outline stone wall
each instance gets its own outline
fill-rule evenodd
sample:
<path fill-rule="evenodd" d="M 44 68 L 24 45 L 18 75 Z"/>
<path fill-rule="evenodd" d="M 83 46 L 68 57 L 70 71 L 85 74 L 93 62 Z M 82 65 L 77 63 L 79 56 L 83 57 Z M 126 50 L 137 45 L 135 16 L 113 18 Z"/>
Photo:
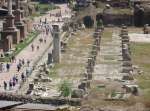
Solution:
<path fill-rule="evenodd" d="M 69 98 L 52 98 L 44 97 L 46 98 L 36 97 L 32 96 L 20 95 L 9 93 L 0 93 L 0 100 L 4 100 L 15 101 L 20 101 L 26 103 L 37 103 L 48 104 L 57 105 L 61 105 L 68 104 L 74 106 L 81 105 L 81 99 L 77 98 L 67 99 Z"/>
<path fill-rule="evenodd" d="M 128 25 L 132 25 L 133 19 L 133 15 L 127 15 L 123 14 L 125 15 L 121 15 L 117 14 L 119 15 L 111 14 L 102 14 L 102 18 L 104 25 L 109 25 L 110 24 L 115 25 L 119 25 L 119 26 L 123 24 Z"/>

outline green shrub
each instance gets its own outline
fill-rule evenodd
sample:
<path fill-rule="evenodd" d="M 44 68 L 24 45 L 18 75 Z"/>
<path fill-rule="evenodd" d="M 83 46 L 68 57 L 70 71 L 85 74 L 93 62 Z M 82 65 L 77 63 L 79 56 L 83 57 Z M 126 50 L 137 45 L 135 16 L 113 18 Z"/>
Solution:
<path fill-rule="evenodd" d="M 64 80 L 60 85 L 59 88 L 60 93 L 61 91 L 61 96 L 66 97 L 68 97 L 71 93 L 72 92 L 71 85 L 72 87 L 71 83 L 67 82 L 69 81 Z"/>

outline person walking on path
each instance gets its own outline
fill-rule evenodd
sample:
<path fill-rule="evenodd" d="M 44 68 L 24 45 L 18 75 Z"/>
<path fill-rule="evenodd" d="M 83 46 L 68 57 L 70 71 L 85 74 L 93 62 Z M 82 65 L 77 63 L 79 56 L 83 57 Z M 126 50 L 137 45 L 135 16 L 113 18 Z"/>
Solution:
<path fill-rule="evenodd" d="M 17 64 L 17 71 L 19 72 L 21 68 L 21 65 L 19 64 Z"/>
<path fill-rule="evenodd" d="M 7 84 L 5 80 L 4 83 L 4 90 L 7 90 Z"/>
<path fill-rule="evenodd" d="M 46 39 L 44 39 L 44 43 L 46 43 Z"/>
<path fill-rule="evenodd" d="M 26 64 L 25 63 L 25 60 L 23 58 L 22 60 L 22 65 Z"/>
<path fill-rule="evenodd" d="M 15 81 L 12 81 L 12 86 L 15 87 L 16 83 Z"/>
<path fill-rule="evenodd" d="M 30 64 L 30 60 L 27 60 L 27 65 L 29 68 Z"/>
<path fill-rule="evenodd" d="M 42 22 L 41 17 L 40 19 L 40 25 Z"/>
<path fill-rule="evenodd" d="M 15 74 L 13 77 L 13 82 L 17 83 Z"/>
<path fill-rule="evenodd" d="M 34 45 L 33 44 L 31 45 L 32 51 L 33 53 L 34 50 Z"/>
<path fill-rule="evenodd" d="M 27 67 L 26 72 L 26 77 L 30 76 L 29 75 L 29 69 Z"/>
<path fill-rule="evenodd" d="M 15 78 L 16 80 L 16 84 L 18 84 L 18 76 L 16 74 Z"/>
<path fill-rule="evenodd" d="M 25 81 L 25 76 L 23 72 L 21 75 L 21 78 L 24 83 Z"/>
<path fill-rule="evenodd" d="M 9 90 L 13 89 L 12 88 L 12 81 L 10 79 L 9 84 Z"/>
<path fill-rule="evenodd" d="M 39 50 L 39 44 L 37 47 L 37 50 Z"/>
<path fill-rule="evenodd" d="M 10 68 L 10 64 L 8 62 L 6 65 L 7 72 L 8 72 Z"/>

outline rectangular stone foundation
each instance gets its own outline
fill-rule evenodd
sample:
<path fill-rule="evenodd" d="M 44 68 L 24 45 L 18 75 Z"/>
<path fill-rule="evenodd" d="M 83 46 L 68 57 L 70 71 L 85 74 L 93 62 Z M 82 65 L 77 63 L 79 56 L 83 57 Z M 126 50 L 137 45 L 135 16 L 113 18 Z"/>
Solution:
<path fill-rule="evenodd" d="M 7 31 L 2 31 L 1 33 L 1 37 L 4 38 L 5 38 L 9 35 L 13 36 L 12 37 L 12 40 L 13 44 L 18 44 L 20 41 L 20 34 L 19 30 L 8 31 L 6 30 Z"/>

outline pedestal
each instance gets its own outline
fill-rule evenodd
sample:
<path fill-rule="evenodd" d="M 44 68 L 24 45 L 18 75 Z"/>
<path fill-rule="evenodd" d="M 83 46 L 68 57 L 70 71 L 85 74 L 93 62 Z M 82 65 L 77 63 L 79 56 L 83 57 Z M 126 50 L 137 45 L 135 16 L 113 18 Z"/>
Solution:
<path fill-rule="evenodd" d="M 1 32 L 1 37 L 4 41 L 6 37 L 10 35 L 12 38 L 12 43 L 14 44 L 18 44 L 20 40 L 20 34 L 19 30 L 15 29 L 16 30 L 6 30 Z"/>
<path fill-rule="evenodd" d="M 14 17 L 11 13 L 10 15 L 6 16 L 6 23 L 5 21 L 3 25 L 4 27 L 4 28 L 2 32 L 1 33 L 1 37 L 3 40 L 9 35 L 13 36 L 12 37 L 13 44 L 18 44 L 20 40 L 20 33 L 18 29 L 17 30 L 14 24 Z"/>
<path fill-rule="evenodd" d="M 26 28 L 27 32 L 31 32 L 33 28 L 33 23 L 32 22 L 34 21 L 30 20 L 24 20 L 22 21 L 26 24 Z"/>
<path fill-rule="evenodd" d="M 10 35 L 7 36 L 2 38 L 0 42 L 0 48 L 3 49 L 4 52 L 10 51 L 11 48 L 12 50 L 12 42 L 13 44 L 12 40 L 12 36 Z"/>
<path fill-rule="evenodd" d="M 17 28 L 20 32 L 20 40 L 24 40 L 26 36 L 26 30 L 24 25 L 16 25 Z"/>

